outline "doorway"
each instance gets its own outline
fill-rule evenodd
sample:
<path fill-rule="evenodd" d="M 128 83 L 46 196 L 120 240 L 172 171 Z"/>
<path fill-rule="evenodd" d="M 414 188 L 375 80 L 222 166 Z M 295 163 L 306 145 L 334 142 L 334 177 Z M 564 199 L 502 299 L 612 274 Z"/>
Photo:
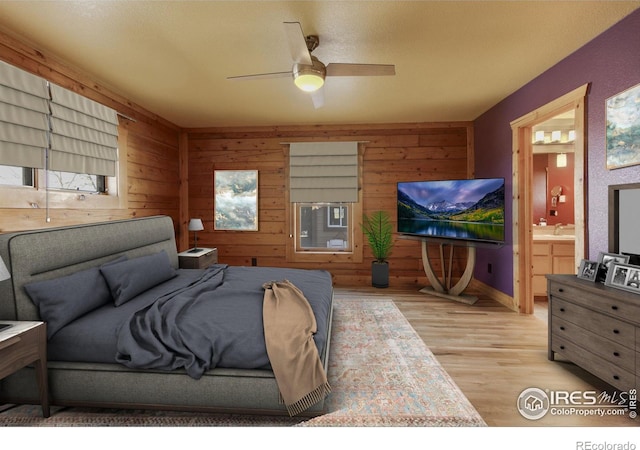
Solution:
<path fill-rule="evenodd" d="M 574 166 L 573 189 L 575 237 L 574 265 L 576 269 L 584 257 L 586 244 L 585 209 L 585 133 L 585 100 L 588 84 L 582 86 L 512 122 L 513 206 L 513 244 L 514 304 L 518 312 L 529 314 L 534 313 L 534 298 L 532 257 L 533 253 L 533 226 L 534 222 L 533 209 L 533 157 L 534 127 L 557 116 L 573 111 L 575 135 L 574 147 Z"/>

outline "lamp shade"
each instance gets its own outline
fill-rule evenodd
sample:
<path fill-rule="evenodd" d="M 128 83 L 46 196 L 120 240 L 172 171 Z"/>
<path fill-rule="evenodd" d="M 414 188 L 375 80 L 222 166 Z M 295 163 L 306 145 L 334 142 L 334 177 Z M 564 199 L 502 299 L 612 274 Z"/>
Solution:
<path fill-rule="evenodd" d="M 4 262 L 0 256 L 0 281 L 2 281 L 6 280 L 10 278 L 10 274 Z"/>
<path fill-rule="evenodd" d="M 188 230 L 191 231 L 199 231 L 204 230 L 204 228 L 203 223 L 201 219 L 192 218 L 189 223 L 188 226 Z"/>

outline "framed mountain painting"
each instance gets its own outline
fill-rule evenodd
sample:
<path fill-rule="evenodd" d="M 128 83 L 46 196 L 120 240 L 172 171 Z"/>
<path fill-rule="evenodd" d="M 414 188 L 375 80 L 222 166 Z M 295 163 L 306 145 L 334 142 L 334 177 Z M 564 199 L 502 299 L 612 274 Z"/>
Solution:
<path fill-rule="evenodd" d="M 606 100 L 606 163 L 608 169 L 613 169 L 640 164 L 640 83 Z"/>

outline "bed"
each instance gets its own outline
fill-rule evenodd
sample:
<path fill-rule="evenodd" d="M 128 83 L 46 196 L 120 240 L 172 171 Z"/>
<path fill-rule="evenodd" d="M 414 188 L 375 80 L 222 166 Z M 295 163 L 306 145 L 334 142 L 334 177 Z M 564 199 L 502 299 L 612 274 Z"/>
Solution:
<path fill-rule="evenodd" d="M 168 215 L 5 234 L 0 234 L 0 254 L 11 272 L 11 278 L 0 283 L 0 320 L 45 320 L 47 324 L 49 396 L 52 405 L 175 410 L 314 416 L 324 413 L 324 399 L 331 388 L 327 386 L 313 401 L 292 413 L 276 378 L 287 366 L 276 356 L 276 339 L 286 339 L 289 323 L 281 309 L 285 295 L 297 298 L 298 312 L 309 321 L 302 333 L 310 334 L 310 339 L 301 335 L 298 339 L 317 360 L 316 370 L 326 373 L 330 345 L 333 293 L 331 276 L 327 271 L 265 267 L 242 267 L 217 264 L 205 269 L 179 269 L 173 221 Z M 38 390 L 32 367 L 27 367 L 0 381 L 0 403 L 39 403 Z"/>

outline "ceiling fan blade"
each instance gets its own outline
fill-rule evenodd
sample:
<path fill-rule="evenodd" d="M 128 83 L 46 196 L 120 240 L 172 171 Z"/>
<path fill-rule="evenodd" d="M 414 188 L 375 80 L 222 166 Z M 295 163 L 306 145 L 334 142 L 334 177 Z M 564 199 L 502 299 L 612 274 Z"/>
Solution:
<path fill-rule="evenodd" d="M 285 30 L 290 49 L 293 62 L 306 65 L 312 65 L 311 55 L 307 47 L 306 40 L 301 26 L 299 22 L 284 22 Z"/>
<path fill-rule="evenodd" d="M 338 63 L 331 63 L 326 66 L 326 76 L 386 76 L 395 75 L 395 65 L 371 64 L 360 64 Z"/>
<path fill-rule="evenodd" d="M 316 109 L 322 108 L 324 105 L 324 88 L 321 88 L 316 91 L 312 92 L 311 95 L 314 107 Z"/>
<path fill-rule="evenodd" d="M 293 76 L 291 71 L 286 72 L 281 72 L 269 73 L 259 74 L 247 75 L 239 76 L 227 77 L 228 80 L 244 80 L 263 79 L 276 78 L 289 77 Z"/>

